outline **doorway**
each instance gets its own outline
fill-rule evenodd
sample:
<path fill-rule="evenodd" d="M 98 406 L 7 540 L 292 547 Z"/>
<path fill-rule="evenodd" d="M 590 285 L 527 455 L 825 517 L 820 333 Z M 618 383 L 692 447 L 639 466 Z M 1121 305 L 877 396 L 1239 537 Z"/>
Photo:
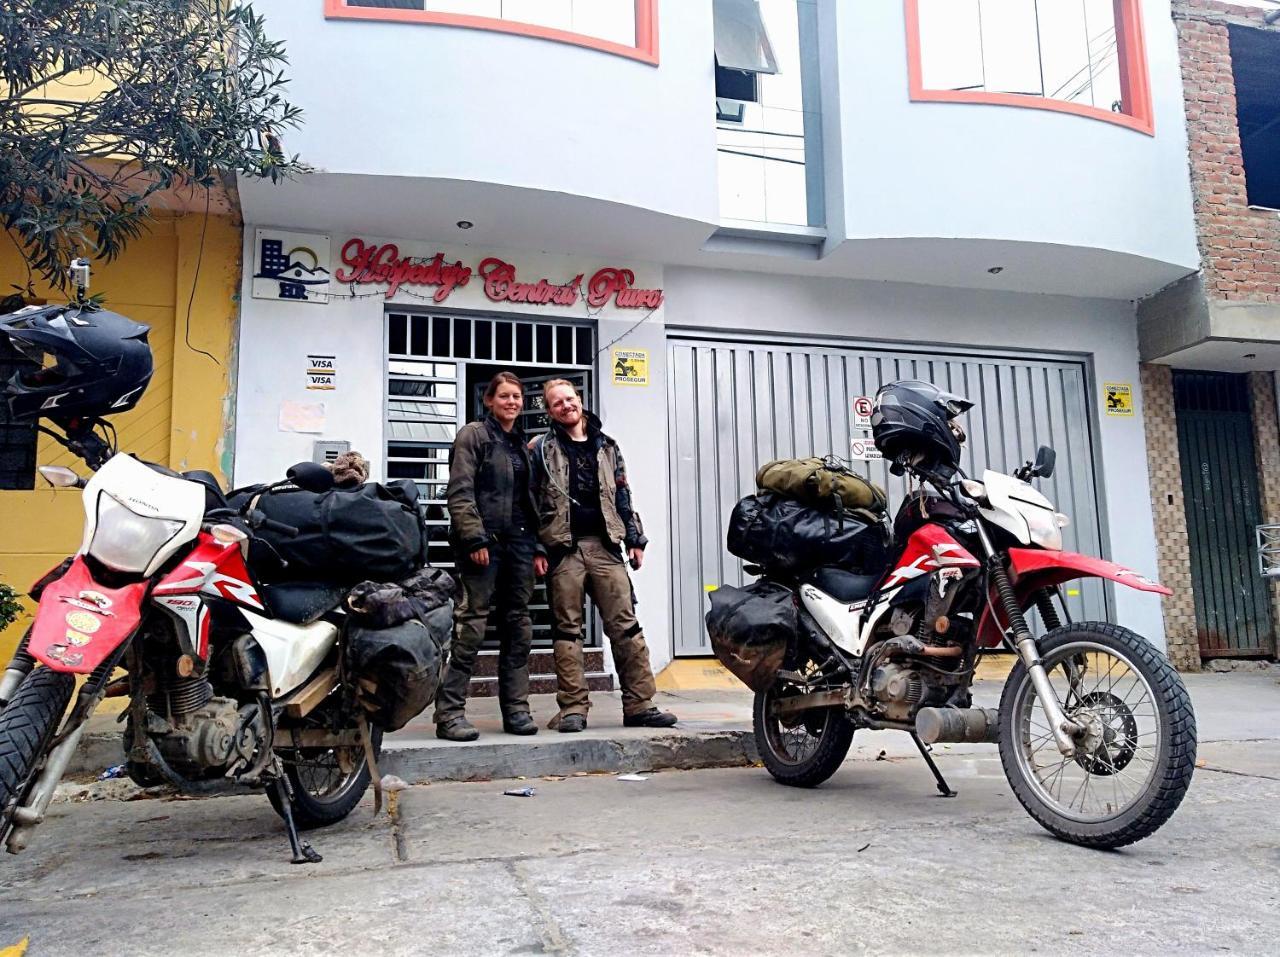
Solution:
<path fill-rule="evenodd" d="M 1275 641 L 1269 590 L 1256 565 L 1255 527 L 1261 523 L 1258 467 L 1255 454 L 1253 420 L 1247 375 L 1242 374 L 1173 370 L 1175 407 L 1199 645 L 1202 658 L 1265 657 L 1273 653 Z"/>

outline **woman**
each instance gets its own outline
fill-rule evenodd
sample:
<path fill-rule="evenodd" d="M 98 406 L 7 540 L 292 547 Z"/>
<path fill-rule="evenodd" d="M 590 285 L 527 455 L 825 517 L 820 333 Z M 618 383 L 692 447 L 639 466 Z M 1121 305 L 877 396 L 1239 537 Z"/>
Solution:
<path fill-rule="evenodd" d="M 533 634 L 528 606 L 534 585 L 533 562 L 536 549 L 536 511 L 530 487 L 530 462 L 524 436 L 516 423 L 523 406 L 522 382 L 510 372 L 500 372 L 489 382 L 484 394 L 485 416 L 460 428 L 451 451 L 446 495 L 451 522 L 450 535 L 465 593 L 455 615 L 455 633 L 449 663 L 437 698 L 435 716 L 437 737 L 454 741 L 473 741 L 480 734 L 464 715 L 468 685 L 491 611 L 497 609 L 496 624 L 500 637 L 498 688 L 505 732 L 528 736 L 537 732 L 528 704 L 529 683 L 528 662 Z"/>

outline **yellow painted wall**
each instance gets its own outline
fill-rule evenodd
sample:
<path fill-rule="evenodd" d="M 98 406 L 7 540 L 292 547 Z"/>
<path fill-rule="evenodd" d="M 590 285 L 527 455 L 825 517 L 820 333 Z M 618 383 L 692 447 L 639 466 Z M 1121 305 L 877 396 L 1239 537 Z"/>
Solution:
<path fill-rule="evenodd" d="M 178 470 L 201 468 L 210 470 L 225 484 L 231 468 L 231 387 L 237 326 L 242 228 L 232 217 L 192 214 L 157 220 L 149 233 L 131 243 L 114 263 L 95 262 L 91 291 L 107 296 L 106 307 L 149 325 L 156 372 L 136 409 L 112 419 L 119 434 L 119 448 Z M 38 488 L 33 491 L 0 491 L 0 579 L 22 593 L 42 574 L 78 548 L 84 515 L 79 491 Z M 12 242 L 0 245 L 0 288 L 26 283 L 27 271 Z M 85 465 L 44 435 L 39 438 L 37 464 L 63 464 L 85 474 Z M 0 669 L 8 659 L 30 618 L 25 616 L 0 634 Z M 38 288 L 51 302 L 64 298 L 55 291 Z"/>

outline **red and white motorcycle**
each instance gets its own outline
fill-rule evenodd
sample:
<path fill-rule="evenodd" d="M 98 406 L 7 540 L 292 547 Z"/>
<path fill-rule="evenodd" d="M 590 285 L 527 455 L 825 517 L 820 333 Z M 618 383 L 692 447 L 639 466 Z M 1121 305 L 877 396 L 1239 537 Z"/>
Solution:
<path fill-rule="evenodd" d="M 934 488 L 907 500 L 894 526 L 907 532 L 892 566 L 880 574 L 860 575 L 838 568 L 820 568 L 799 578 L 772 575 L 758 567 L 747 569 L 793 592 L 801 631 L 773 685 L 755 695 L 754 726 L 757 748 L 769 772 L 784 784 L 810 787 L 825 781 L 843 762 L 856 729 L 900 729 L 911 735 L 945 796 L 954 796 L 926 747 L 937 742 L 998 743 L 1005 774 L 1021 804 L 1040 824 L 1060 838 L 1090 847 L 1115 848 L 1147 837 L 1168 820 L 1185 795 L 1195 766 L 1196 722 L 1185 686 L 1163 655 L 1140 635 L 1110 622 L 1069 622 L 1060 587 L 1066 581 L 1092 577 L 1167 596 L 1171 591 L 1118 564 L 1062 550 L 1061 528 L 1069 522 L 1028 480 L 1053 473 L 1053 450 L 1042 447 L 1036 459 L 1011 475 L 987 470 L 981 480 L 920 478 Z M 1018 660 L 1005 684 L 998 711 L 972 705 L 971 688 L 979 652 L 1003 645 L 1017 652 Z M 1034 606 L 1047 631 L 1034 636 L 1026 616 Z"/>
<path fill-rule="evenodd" d="M 141 785 L 168 783 L 187 793 L 205 793 L 237 786 L 264 788 L 286 825 L 295 864 L 321 860 L 296 831 L 340 821 L 356 806 L 371 780 L 366 757 L 378 749 L 381 734 L 366 729 L 340 683 L 339 638 L 346 587 L 324 584 L 259 585 L 245 561 L 256 529 L 296 535 L 296 530 L 264 517 L 251 497 L 240 510 L 229 508 L 213 476 L 200 472 L 176 473 L 112 451 L 89 422 L 78 422 L 63 442 L 100 468 L 86 484 L 67 468 L 41 468 L 52 485 L 82 486 L 86 518 L 81 548 L 31 589 L 40 604 L 34 621 L 0 680 L 0 836 L 12 854 L 23 849 L 39 823 L 95 709 L 105 697 L 129 697 L 123 744 L 130 776 Z M 317 493 L 333 486 L 333 476 L 321 466 L 304 462 L 289 471 L 289 484 Z M 78 676 L 85 677 L 65 718 Z"/>

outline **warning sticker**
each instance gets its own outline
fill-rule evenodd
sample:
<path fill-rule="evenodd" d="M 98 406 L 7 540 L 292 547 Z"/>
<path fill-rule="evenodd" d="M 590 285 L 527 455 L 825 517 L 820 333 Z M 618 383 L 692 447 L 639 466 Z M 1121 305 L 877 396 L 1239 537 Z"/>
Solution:
<path fill-rule="evenodd" d="M 649 372 L 649 354 L 647 350 L 635 349 L 613 349 L 611 354 L 612 358 L 613 382 L 618 385 L 639 386 L 646 386 L 650 385 Z"/>
<path fill-rule="evenodd" d="M 1118 416 L 1133 416 L 1133 404 L 1132 387 L 1130 383 L 1104 383 L 1104 407 L 1107 415 Z"/>

